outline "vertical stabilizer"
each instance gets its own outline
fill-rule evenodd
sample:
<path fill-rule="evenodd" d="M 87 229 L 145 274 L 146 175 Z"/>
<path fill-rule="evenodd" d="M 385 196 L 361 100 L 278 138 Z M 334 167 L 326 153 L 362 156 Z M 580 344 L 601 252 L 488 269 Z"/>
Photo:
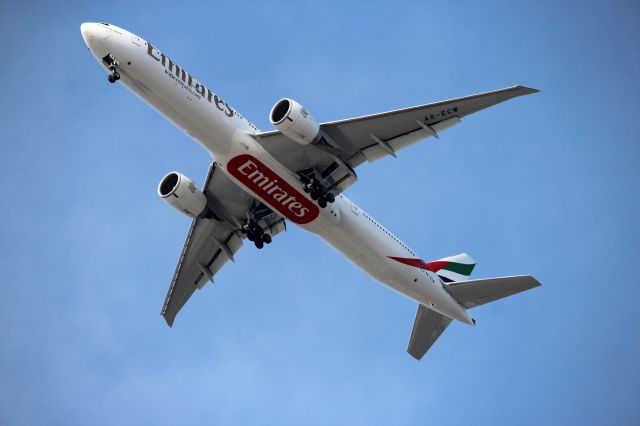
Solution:
<path fill-rule="evenodd" d="M 463 281 L 468 280 L 476 264 L 474 260 L 466 253 L 460 254 L 429 262 L 426 263 L 427 269 L 435 273 L 446 283 Z"/>

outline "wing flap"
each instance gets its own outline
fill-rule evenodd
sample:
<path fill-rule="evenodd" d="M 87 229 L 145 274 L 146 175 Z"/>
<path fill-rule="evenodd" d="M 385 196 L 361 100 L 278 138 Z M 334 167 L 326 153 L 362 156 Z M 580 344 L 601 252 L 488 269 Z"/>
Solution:
<path fill-rule="evenodd" d="M 409 132 L 385 141 L 392 149 L 395 152 L 400 150 L 429 137 L 438 137 L 439 133 L 461 122 L 460 117 L 452 117 L 452 118 L 430 125 L 420 125 L 416 120 L 416 129 Z M 389 151 L 376 143 L 366 148 L 359 150 L 368 162 L 373 162 L 389 155 Z M 349 162 L 358 162 L 352 157 Z"/>
<path fill-rule="evenodd" d="M 418 360 L 420 360 L 451 322 L 451 319 L 427 308 L 427 307 L 419 303 L 407 351 L 409 354 Z"/>

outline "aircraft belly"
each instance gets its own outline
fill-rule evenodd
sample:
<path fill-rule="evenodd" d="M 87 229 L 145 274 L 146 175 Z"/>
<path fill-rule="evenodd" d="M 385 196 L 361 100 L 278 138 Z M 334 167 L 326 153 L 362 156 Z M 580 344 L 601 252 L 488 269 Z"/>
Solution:
<path fill-rule="evenodd" d="M 384 248 L 388 243 L 372 228 L 368 222 L 364 221 L 358 216 L 354 216 L 351 211 L 351 202 L 341 195 L 334 204 L 340 211 L 340 224 L 325 227 L 316 233 L 329 244 L 346 257 L 353 263 L 369 275 L 380 282 L 396 290 L 404 293 L 405 285 L 401 277 L 397 275 L 384 254 Z"/>
<path fill-rule="evenodd" d="M 344 196 L 340 196 L 335 203 L 340 210 L 341 218 L 339 225 L 329 226 L 323 229 L 318 235 L 362 270 L 376 280 L 408 298 L 448 317 L 469 323 L 471 319 L 465 309 L 456 302 L 442 287 L 441 280 L 427 271 L 401 264 L 391 260 L 388 256 L 401 255 L 407 255 L 400 250 L 409 250 L 405 247 L 400 248 L 399 242 L 389 235 L 356 206 Z"/>
<path fill-rule="evenodd" d="M 214 156 L 218 153 L 228 151 L 233 134 L 238 130 L 226 116 L 222 117 L 219 111 L 213 107 L 204 97 L 199 97 L 171 73 L 148 57 L 143 47 L 132 45 L 125 50 L 115 53 L 116 57 L 124 58 L 120 61 L 119 71 L 121 75 L 121 81 L 127 88 L 166 118 L 198 142 Z"/>

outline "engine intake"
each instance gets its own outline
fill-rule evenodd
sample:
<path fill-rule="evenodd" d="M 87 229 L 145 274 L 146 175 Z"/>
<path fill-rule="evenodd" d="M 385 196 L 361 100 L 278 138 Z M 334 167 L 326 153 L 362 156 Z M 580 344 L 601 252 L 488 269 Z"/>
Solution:
<path fill-rule="evenodd" d="M 171 172 L 163 177 L 158 186 L 158 195 L 173 208 L 188 216 L 193 218 L 198 217 L 206 212 L 207 202 L 206 196 L 200 191 L 195 183 L 189 178 L 178 172 Z"/>
<path fill-rule="evenodd" d="M 320 132 L 320 127 L 318 123 L 304 107 L 292 99 L 285 98 L 278 101 L 271 110 L 269 117 L 272 124 L 286 136 L 295 141 L 303 145 L 311 144 L 318 136 Z"/>

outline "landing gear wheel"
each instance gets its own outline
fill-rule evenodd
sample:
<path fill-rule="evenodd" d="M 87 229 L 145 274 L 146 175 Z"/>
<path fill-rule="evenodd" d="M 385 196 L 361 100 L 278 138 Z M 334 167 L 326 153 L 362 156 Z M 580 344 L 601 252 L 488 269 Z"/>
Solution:
<path fill-rule="evenodd" d="M 261 236 L 264 232 L 264 230 L 254 221 L 253 221 L 249 223 L 249 231 L 257 237 Z"/>
<path fill-rule="evenodd" d="M 325 198 L 323 197 L 319 199 L 318 200 L 318 204 L 321 208 L 325 208 L 327 206 L 327 202 Z"/>
<path fill-rule="evenodd" d="M 327 202 L 331 203 L 335 202 L 335 197 L 331 192 L 327 192 L 325 195 Z"/>
<path fill-rule="evenodd" d="M 320 195 L 317 191 L 313 190 L 311 190 L 310 195 L 313 200 L 318 200 L 320 196 Z"/>
<path fill-rule="evenodd" d="M 111 72 L 110 73 L 108 77 L 108 81 L 111 83 L 115 83 L 116 81 L 120 79 L 120 75 L 115 68 L 116 67 L 110 67 Z"/>
<path fill-rule="evenodd" d="M 241 233 L 246 235 L 247 239 L 255 244 L 258 249 L 262 249 L 264 246 L 264 244 L 269 244 L 271 241 L 271 235 L 265 233 L 264 229 L 260 226 L 256 220 L 250 219 L 243 224 L 240 228 Z"/>

